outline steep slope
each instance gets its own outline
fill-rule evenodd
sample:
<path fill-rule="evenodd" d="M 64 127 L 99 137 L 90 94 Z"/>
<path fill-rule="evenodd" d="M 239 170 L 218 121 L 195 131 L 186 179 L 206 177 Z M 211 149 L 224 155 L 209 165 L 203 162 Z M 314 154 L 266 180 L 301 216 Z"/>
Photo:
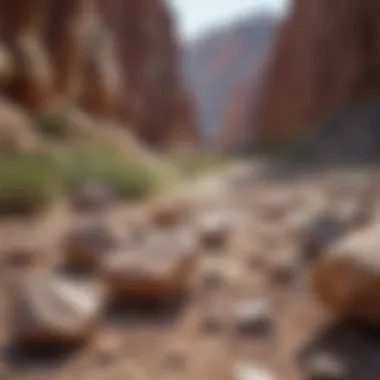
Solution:
<path fill-rule="evenodd" d="M 237 116 L 229 115 L 237 107 L 233 106 L 245 101 L 240 95 L 235 98 L 235 94 L 240 94 L 245 91 L 240 89 L 250 80 L 256 80 L 266 59 L 278 21 L 274 16 L 263 14 L 254 14 L 239 20 L 233 24 L 213 31 L 186 46 L 184 53 L 185 75 L 196 99 L 196 105 L 199 116 L 199 122 L 202 136 L 209 144 L 218 145 L 225 134 L 232 136 L 230 132 L 222 132 L 220 128 L 233 130 L 236 126 L 230 126 L 228 120 L 235 120 Z"/>
<path fill-rule="evenodd" d="M 262 141 L 267 140 L 294 138 L 337 110 L 378 94 L 380 87 L 379 67 L 380 69 L 379 52 L 380 25 L 379 20 L 380 3 L 373 0 L 328 1 L 320 0 L 294 0 L 292 8 L 279 33 L 273 55 L 268 66 L 261 104 L 261 109 L 258 138 Z M 357 121 L 357 126 L 362 122 Z"/>

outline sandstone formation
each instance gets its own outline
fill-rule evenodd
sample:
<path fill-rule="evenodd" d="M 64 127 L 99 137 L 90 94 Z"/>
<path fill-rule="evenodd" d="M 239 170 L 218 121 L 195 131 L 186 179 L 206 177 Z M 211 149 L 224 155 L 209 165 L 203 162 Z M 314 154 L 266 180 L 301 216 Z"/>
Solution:
<path fill-rule="evenodd" d="M 266 72 L 262 97 L 260 101 L 260 110 L 259 121 L 255 131 L 256 138 L 262 141 L 269 141 L 294 138 L 339 109 L 374 96 L 378 93 L 380 84 L 378 72 L 379 68 L 379 3 L 371 0 L 331 1 L 315 0 L 293 0 L 288 14 L 279 32 Z M 364 115 L 353 127 L 357 130 L 361 128 L 369 116 Z M 250 107 L 254 109 L 255 99 Z"/>
<path fill-rule="evenodd" d="M 5 96 L 34 113 L 40 113 L 52 108 L 65 109 L 75 107 L 105 123 L 110 121 L 134 132 L 146 142 L 159 146 L 178 140 L 195 140 L 195 130 L 189 98 L 179 76 L 179 60 L 175 38 L 175 31 L 170 11 L 164 1 L 140 0 L 127 1 L 123 0 L 108 2 L 93 0 L 31 0 L 27 2 L 17 1 L 1 1 L 2 28 L 0 34 L 0 85 Z"/>
<path fill-rule="evenodd" d="M 380 323 L 379 296 L 379 262 L 378 258 L 379 240 L 379 225 L 374 225 L 366 229 L 348 236 L 335 244 L 326 254 L 321 256 L 313 265 L 311 271 L 311 279 L 314 290 L 319 299 L 327 306 L 336 312 L 340 316 L 358 319 L 362 321 L 378 324 Z"/>

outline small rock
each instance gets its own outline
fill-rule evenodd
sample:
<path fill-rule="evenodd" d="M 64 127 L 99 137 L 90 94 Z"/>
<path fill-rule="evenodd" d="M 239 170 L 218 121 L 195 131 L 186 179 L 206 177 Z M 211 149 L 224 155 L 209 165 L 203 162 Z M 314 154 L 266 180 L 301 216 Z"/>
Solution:
<path fill-rule="evenodd" d="M 268 370 L 259 366 L 252 364 L 239 364 L 235 366 L 234 373 L 234 380 L 275 380 L 275 378 L 273 374 Z"/>
<path fill-rule="evenodd" d="M 106 282 L 111 292 L 115 299 L 122 299 L 137 298 L 140 300 L 161 300 L 173 298 L 181 293 L 187 285 L 194 272 L 197 260 L 196 251 L 192 242 L 192 238 L 177 232 L 169 233 L 161 233 L 150 237 L 150 239 L 138 249 L 127 252 L 117 252 L 105 260 L 103 268 L 103 274 Z"/>
<path fill-rule="evenodd" d="M 268 273 L 271 279 L 275 284 L 284 285 L 290 284 L 295 278 L 297 273 L 297 264 L 296 260 L 292 257 L 288 255 L 284 254 L 278 254 L 270 258 L 267 264 Z"/>
<path fill-rule="evenodd" d="M 313 263 L 310 269 L 310 277 L 312 288 L 321 302 L 340 316 L 357 319 L 369 323 L 380 325 L 380 258 L 379 254 L 380 248 L 380 225 L 375 225 L 370 228 L 356 232 L 335 243 L 326 253 Z"/>
<path fill-rule="evenodd" d="M 105 186 L 98 184 L 86 184 L 80 188 L 73 194 L 72 199 L 72 205 L 75 210 L 79 212 L 85 212 L 98 211 L 104 209 L 108 207 L 114 202 L 115 198 L 110 189 Z"/>
<path fill-rule="evenodd" d="M 333 356 L 326 354 L 315 354 L 307 361 L 307 366 L 305 370 L 306 376 L 308 380 L 346 380 L 348 377 L 348 370 L 344 364 Z"/>
<path fill-rule="evenodd" d="M 199 239 L 201 243 L 205 248 L 212 249 L 216 249 L 224 247 L 228 242 L 230 235 L 231 230 L 230 219 L 228 218 L 228 214 L 221 213 L 219 214 L 209 214 L 203 217 L 200 221 L 198 226 L 199 232 Z"/>
<path fill-rule="evenodd" d="M 96 330 L 104 301 L 104 294 L 101 286 L 97 284 L 81 283 L 59 277 L 41 274 L 25 277 L 17 288 L 13 297 L 14 309 L 13 328 L 16 340 L 21 344 L 32 345 L 64 345 L 82 343 Z"/>
<path fill-rule="evenodd" d="M 225 282 L 222 274 L 221 272 L 215 269 L 207 269 L 202 275 L 202 282 L 204 286 L 208 289 L 219 289 L 224 283 Z"/>
<path fill-rule="evenodd" d="M 169 228 L 178 226 L 182 222 L 186 219 L 187 213 L 186 206 L 184 202 L 168 201 L 161 201 L 163 200 L 153 203 L 148 210 L 148 218 L 153 226 L 160 228 Z"/>
<path fill-rule="evenodd" d="M 271 331 L 273 326 L 272 309 L 269 302 L 264 299 L 257 299 L 259 300 L 247 301 L 243 302 L 237 306 L 234 317 L 236 325 L 239 331 L 244 334 L 255 335 L 265 335 Z"/>
<path fill-rule="evenodd" d="M 346 231 L 344 224 L 339 219 L 328 214 L 321 214 L 320 216 L 314 217 L 301 227 L 298 233 L 298 239 L 300 242 L 303 253 L 306 260 L 314 259 L 323 252 L 335 241 L 344 235 Z"/>
<path fill-rule="evenodd" d="M 104 256 L 116 248 L 118 241 L 110 229 L 103 225 L 99 224 L 93 224 L 86 226 L 77 228 L 68 233 L 64 241 L 66 264 L 70 269 L 89 270 L 97 270 L 99 267 Z"/>

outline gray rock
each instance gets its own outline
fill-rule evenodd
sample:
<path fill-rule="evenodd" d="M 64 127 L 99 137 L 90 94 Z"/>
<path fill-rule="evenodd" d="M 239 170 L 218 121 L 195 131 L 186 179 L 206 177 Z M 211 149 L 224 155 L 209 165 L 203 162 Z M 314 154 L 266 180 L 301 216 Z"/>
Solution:
<path fill-rule="evenodd" d="M 274 325 L 271 303 L 265 299 L 257 299 L 255 300 L 245 301 L 237 305 L 234 315 L 235 324 L 240 333 L 247 335 L 264 336 L 272 332 Z"/>
<path fill-rule="evenodd" d="M 346 366 L 339 360 L 333 356 L 325 353 L 319 353 L 313 355 L 308 361 L 307 366 L 305 370 L 305 374 L 308 380 L 344 380 L 348 379 L 348 370 Z"/>
<path fill-rule="evenodd" d="M 270 371 L 265 368 L 260 367 L 260 366 L 249 363 L 242 363 L 244 364 L 239 364 L 235 366 L 234 371 L 234 377 L 233 375 L 234 380 L 277 380 L 274 376 Z"/>

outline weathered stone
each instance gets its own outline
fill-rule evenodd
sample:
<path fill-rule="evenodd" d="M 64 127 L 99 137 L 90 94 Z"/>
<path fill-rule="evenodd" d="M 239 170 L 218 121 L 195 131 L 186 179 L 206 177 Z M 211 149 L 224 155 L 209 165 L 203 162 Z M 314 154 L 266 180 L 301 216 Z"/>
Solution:
<path fill-rule="evenodd" d="M 193 275 L 196 263 L 196 253 L 192 239 L 176 231 L 172 233 L 162 233 L 151 236 L 147 242 L 131 250 L 117 252 L 105 260 L 103 268 L 103 272 L 104 278 L 112 295 L 115 300 L 120 300 L 134 298 L 141 300 L 167 300 L 179 295 L 185 290 L 192 275 Z"/>
<path fill-rule="evenodd" d="M 235 323 L 237 328 L 240 332 L 244 334 L 255 335 L 259 336 L 268 334 L 272 330 L 273 326 L 273 319 L 271 306 L 269 301 L 264 299 L 259 299 L 255 300 L 247 301 L 241 303 L 237 305 L 234 315 Z"/>
<path fill-rule="evenodd" d="M 243 363 L 235 366 L 234 373 L 234 380 L 275 380 L 274 375 L 267 369 L 252 363 Z"/>
<path fill-rule="evenodd" d="M 301 227 L 298 233 L 298 239 L 301 245 L 301 248 L 306 259 L 312 259 L 316 257 L 326 250 L 331 244 L 342 236 L 343 236 L 346 231 L 344 223 L 336 217 L 328 214 L 320 214 L 318 217 L 314 217 Z"/>
<path fill-rule="evenodd" d="M 104 209 L 108 207 L 113 203 L 114 199 L 113 195 L 111 190 L 103 186 L 96 184 L 86 184 L 76 191 L 73 195 L 72 200 L 72 204 L 75 210 L 81 212 L 94 211 L 98 211 Z"/>
<path fill-rule="evenodd" d="M 151 205 L 148 211 L 148 215 L 149 219 L 154 226 L 161 228 L 169 228 L 178 226 L 182 222 L 186 219 L 187 213 L 186 206 L 184 203 L 167 200 L 159 200 Z"/>
<path fill-rule="evenodd" d="M 289 284 L 295 279 L 297 272 L 297 259 L 293 257 L 285 252 L 279 252 L 273 255 L 268 261 L 267 266 L 268 273 L 270 278 L 275 284 L 284 285 Z"/>
<path fill-rule="evenodd" d="M 205 248 L 216 249 L 221 248 L 226 246 L 230 237 L 231 230 L 231 226 L 229 217 L 228 213 L 210 213 L 212 214 L 207 214 L 202 217 L 201 218 L 198 225 L 199 237 L 200 242 Z"/>
<path fill-rule="evenodd" d="M 348 370 L 344 363 L 340 361 L 336 358 L 331 355 L 322 353 L 316 353 L 307 361 L 305 371 L 306 378 L 309 380 L 344 380 L 348 379 Z"/>
<path fill-rule="evenodd" d="M 313 263 L 311 270 L 311 282 L 314 292 L 321 302 L 340 316 L 362 320 L 366 322 L 380 324 L 380 264 L 379 257 L 380 241 L 379 226 L 376 225 L 348 236 L 335 243 L 326 253 Z"/>
<path fill-rule="evenodd" d="M 81 343 L 88 339 L 95 330 L 100 316 L 103 303 L 103 291 L 101 285 L 77 282 L 63 278 L 40 274 L 36 274 L 23 279 L 22 283 L 18 286 L 13 297 L 14 309 L 13 327 L 15 338 L 20 344 L 31 345 L 41 345 L 45 344 L 58 345 L 63 345 Z"/>
<path fill-rule="evenodd" d="M 96 223 L 75 228 L 66 235 L 64 243 L 66 265 L 70 268 L 84 270 L 96 270 L 99 268 L 104 256 L 108 254 L 116 248 L 118 244 L 117 238 L 111 229 L 104 225 Z"/>

